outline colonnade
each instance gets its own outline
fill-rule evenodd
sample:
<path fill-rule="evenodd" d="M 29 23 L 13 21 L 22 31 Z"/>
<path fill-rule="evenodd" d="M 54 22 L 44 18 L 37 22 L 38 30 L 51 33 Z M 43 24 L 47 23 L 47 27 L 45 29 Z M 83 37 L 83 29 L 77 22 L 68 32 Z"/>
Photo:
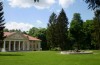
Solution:
<path fill-rule="evenodd" d="M 37 50 L 41 50 L 41 46 L 40 42 L 36 41 L 37 42 L 29 41 L 17 41 L 19 40 L 15 41 L 10 41 L 6 40 L 8 41 L 4 40 L 3 47 L 3 51 L 28 51 Z"/>

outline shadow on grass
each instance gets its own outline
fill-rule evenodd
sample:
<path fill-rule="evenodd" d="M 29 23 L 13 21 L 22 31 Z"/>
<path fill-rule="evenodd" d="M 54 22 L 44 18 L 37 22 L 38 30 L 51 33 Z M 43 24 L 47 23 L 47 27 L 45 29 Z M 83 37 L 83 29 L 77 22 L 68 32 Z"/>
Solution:
<path fill-rule="evenodd" d="M 22 56 L 24 55 L 18 54 L 0 54 L 0 56 Z"/>

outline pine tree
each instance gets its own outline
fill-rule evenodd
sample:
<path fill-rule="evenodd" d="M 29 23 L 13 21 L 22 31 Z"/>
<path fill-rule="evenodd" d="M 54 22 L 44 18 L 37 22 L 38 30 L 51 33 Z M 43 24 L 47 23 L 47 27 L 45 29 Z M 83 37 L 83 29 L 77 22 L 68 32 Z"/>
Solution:
<path fill-rule="evenodd" d="M 68 19 L 66 15 L 66 14 L 63 9 L 62 9 L 57 19 L 56 30 L 57 42 L 59 46 L 61 49 L 61 50 L 65 50 L 66 49 L 68 44 L 67 45 L 68 35 Z"/>
<path fill-rule="evenodd" d="M 56 34 L 55 30 L 56 28 L 55 27 L 56 23 L 56 19 L 57 15 L 53 12 L 50 17 L 49 20 L 48 26 L 47 29 L 47 33 L 46 38 L 47 36 L 47 42 L 50 49 L 53 48 L 55 48 L 57 46 L 56 42 L 56 38 L 55 34 Z"/>
<path fill-rule="evenodd" d="M 83 21 L 82 21 L 79 13 L 75 13 L 71 22 L 70 27 L 70 33 L 74 39 L 74 45 L 75 49 L 78 49 L 76 50 L 80 49 L 80 48 L 82 44 L 80 43 L 82 43 L 82 39 L 83 33 L 82 34 Z"/>
<path fill-rule="evenodd" d="M 3 4 L 0 0 L 0 46 L 2 46 L 4 38 L 4 28 L 5 28 L 4 26 L 5 22 L 4 24 L 4 20 L 3 16 L 4 18 L 3 13 L 4 15 L 3 8 Z"/>

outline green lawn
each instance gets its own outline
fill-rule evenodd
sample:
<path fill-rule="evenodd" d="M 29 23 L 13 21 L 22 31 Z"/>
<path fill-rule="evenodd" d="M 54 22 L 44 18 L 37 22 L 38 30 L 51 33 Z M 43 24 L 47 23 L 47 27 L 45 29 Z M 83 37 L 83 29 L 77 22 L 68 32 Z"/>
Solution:
<path fill-rule="evenodd" d="M 0 65 L 100 65 L 100 51 L 94 51 L 95 54 L 83 54 L 79 55 L 81 54 L 69 55 L 61 55 L 60 52 L 52 51 L 34 51 L 30 52 L 0 52 Z"/>

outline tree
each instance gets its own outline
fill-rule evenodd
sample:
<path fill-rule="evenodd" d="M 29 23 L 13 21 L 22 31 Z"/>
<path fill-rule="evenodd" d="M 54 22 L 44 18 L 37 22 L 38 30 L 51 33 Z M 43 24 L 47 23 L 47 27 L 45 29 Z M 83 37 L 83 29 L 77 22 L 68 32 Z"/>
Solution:
<path fill-rule="evenodd" d="M 0 0 L 0 42 L 1 46 L 0 44 L 1 47 L 3 45 L 3 41 L 5 37 L 4 36 L 4 31 L 5 25 L 4 27 L 5 22 L 4 24 L 4 20 L 3 16 L 4 18 L 3 13 L 4 15 L 3 8 L 3 4 Z"/>
<path fill-rule="evenodd" d="M 83 22 L 79 13 L 75 13 L 71 22 L 70 27 L 70 33 L 73 38 L 74 42 L 74 45 L 75 49 L 78 49 L 76 50 L 80 49 L 80 48 L 82 44 L 81 45 L 83 36 L 83 29 L 82 31 L 83 26 Z"/>
<path fill-rule="evenodd" d="M 56 37 L 57 35 L 56 39 L 58 44 L 61 49 L 61 50 L 65 50 L 67 48 L 68 44 L 67 41 L 68 43 L 68 19 L 66 15 L 66 14 L 63 9 L 62 9 L 57 19 L 56 30 Z"/>
<path fill-rule="evenodd" d="M 38 28 L 34 27 L 30 29 L 28 33 L 30 36 L 36 37 L 41 40 L 41 44 L 42 50 L 48 50 L 46 37 L 46 29 L 44 28 Z"/>
<path fill-rule="evenodd" d="M 56 21 L 57 15 L 53 12 L 50 17 L 49 20 L 49 21 L 47 29 L 47 33 L 46 38 L 47 36 L 47 42 L 50 49 L 53 48 L 57 47 L 56 40 L 56 30 L 55 32 L 56 28 L 55 25 L 56 27 Z"/>
<path fill-rule="evenodd" d="M 85 2 L 89 4 L 89 6 L 88 4 L 89 9 L 94 9 L 92 10 L 100 8 L 100 0 L 85 0 Z"/>
<path fill-rule="evenodd" d="M 34 37 L 36 37 L 38 32 L 38 28 L 34 27 L 30 29 L 28 33 L 30 35 Z"/>
<path fill-rule="evenodd" d="M 93 19 L 93 25 L 94 25 L 94 33 L 93 33 L 94 40 L 96 44 L 95 44 L 97 49 L 100 49 L 100 15 L 97 14 L 96 12 L 98 12 L 98 11 L 95 12 L 95 18 Z M 99 12 L 100 12 L 100 11 Z"/>
<path fill-rule="evenodd" d="M 97 47 L 100 49 L 100 0 L 86 0 L 84 1 L 90 5 L 88 5 L 89 9 L 91 9 L 95 11 L 95 17 L 93 21 L 94 23 L 94 32 L 93 37 L 94 35 L 94 41 L 97 43 L 96 46 Z"/>
<path fill-rule="evenodd" d="M 23 32 L 19 29 L 13 29 L 11 30 L 7 30 L 10 32 Z M 6 30 L 5 28 L 4 32 Z"/>
<path fill-rule="evenodd" d="M 93 41 L 93 39 L 92 34 L 94 29 L 93 24 L 93 20 L 85 20 L 87 21 L 83 23 L 83 28 L 84 36 L 83 41 L 83 45 L 82 49 L 95 49 L 93 48 L 94 44 L 92 43 Z"/>
<path fill-rule="evenodd" d="M 47 42 L 46 35 L 46 29 L 45 28 L 41 28 L 38 30 L 37 37 L 37 38 L 41 40 L 41 44 L 42 50 L 48 50 Z"/>

